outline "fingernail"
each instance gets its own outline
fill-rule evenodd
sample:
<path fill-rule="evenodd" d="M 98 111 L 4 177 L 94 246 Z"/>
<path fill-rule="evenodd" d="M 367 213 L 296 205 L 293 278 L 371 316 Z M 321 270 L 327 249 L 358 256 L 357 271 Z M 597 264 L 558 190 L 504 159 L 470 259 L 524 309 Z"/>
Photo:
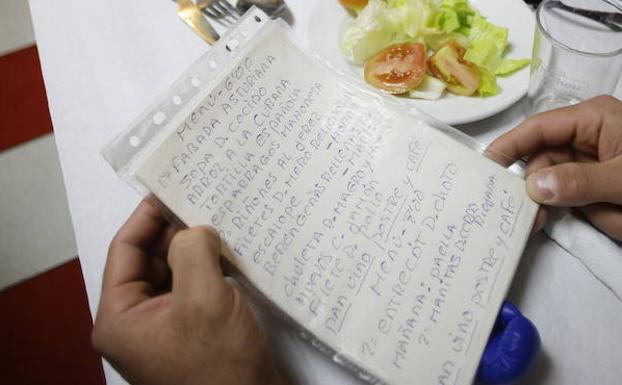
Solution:
<path fill-rule="evenodd" d="M 528 193 L 532 199 L 538 202 L 545 203 L 552 201 L 557 192 L 558 185 L 556 176 L 551 171 L 545 170 L 534 173 L 527 178 L 527 189 Z"/>

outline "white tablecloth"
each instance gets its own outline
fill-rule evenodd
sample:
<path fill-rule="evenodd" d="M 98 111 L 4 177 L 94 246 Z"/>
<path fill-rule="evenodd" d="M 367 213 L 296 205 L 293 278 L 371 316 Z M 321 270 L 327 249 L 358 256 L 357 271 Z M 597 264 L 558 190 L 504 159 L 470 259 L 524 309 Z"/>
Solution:
<path fill-rule="evenodd" d="M 166 0 L 99 1 L 59 0 L 54 1 L 30 0 L 31 8 L 62 168 L 91 310 L 95 314 L 100 294 L 101 276 L 110 239 L 139 201 L 139 197 L 116 176 L 99 154 L 102 147 L 123 128 L 154 98 L 208 47 L 177 18 L 174 3 Z M 561 239 L 554 234 L 566 234 L 569 226 L 550 230 L 556 241 L 543 234 L 533 238 L 528 245 L 509 297 L 537 324 L 543 340 L 543 354 L 524 384 L 619 384 L 622 377 L 622 302 L 607 283 L 612 277 L 603 280 L 594 267 L 599 261 L 595 254 L 587 263 L 580 253 L 573 253 L 571 240 Z M 303 384 L 358 384 L 362 382 L 331 362 L 284 328 L 275 325 L 275 345 L 287 352 L 286 360 Z M 489 119 L 460 127 L 484 144 L 522 120 L 522 109 L 517 105 Z M 295 19 L 294 30 L 306 39 L 306 19 L 316 0 L 288 0 Z M 616 245 L 606 250 L 608 263 L 622 263 L 620 248 Z M 125 383 L 107 363 L 105 369 L 108 385 Z"/>

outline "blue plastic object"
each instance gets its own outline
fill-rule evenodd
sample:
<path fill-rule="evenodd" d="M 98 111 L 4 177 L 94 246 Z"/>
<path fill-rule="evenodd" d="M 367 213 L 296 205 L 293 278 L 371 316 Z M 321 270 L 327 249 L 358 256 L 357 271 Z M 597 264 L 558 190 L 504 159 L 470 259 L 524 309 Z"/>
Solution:
<path fill-rule="evenodd" d="M 540 338 L 537 330 L 531 321 L 522 315 L 514 305 L 505 301 L 497 318 L 492 332 L 483 354 L 477 376 L 477 380 L 482 383 L 492 385 L 500 385 L 511 384 L 520 378 L 534 362 L 540 348 Z"/>

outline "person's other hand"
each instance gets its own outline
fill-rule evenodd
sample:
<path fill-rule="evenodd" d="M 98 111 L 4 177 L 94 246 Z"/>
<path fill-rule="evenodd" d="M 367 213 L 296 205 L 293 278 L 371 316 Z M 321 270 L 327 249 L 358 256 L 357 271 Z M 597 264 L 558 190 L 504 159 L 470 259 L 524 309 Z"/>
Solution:
<path fill-rule="evenodd" d="M 528 154 L 529 159 L 526 171 L 527 177 L 527 191 L 532 199 L 544 205 L 556 206 L 577 207 L 596 227 L 616 240 L 622 240 L 622 102 L 610 96 L 600 96 L 576 105 L 535 115 L 494 141 L 487 149 L 488 156 L 506 165 Z M 546 212 L 541 209 L 536 222 L 536 230 L 544 225 Z"/>
<path fill-rule="evenodd" d="M 268 351 L 265 338 L 248 303 L 240 290 L 224 277 L 220 265 L 220 239 L 212 228 L 200 227 L 183 230 L 166 222 L 157 209 L 144 200 L 120 230 L 111 243 L 104 275 L 101 299 L 92 335 L 93 346 L 132 384 L 207 384 L 211 385 L 266 384 L 280 383 L 282 379 Z"/>

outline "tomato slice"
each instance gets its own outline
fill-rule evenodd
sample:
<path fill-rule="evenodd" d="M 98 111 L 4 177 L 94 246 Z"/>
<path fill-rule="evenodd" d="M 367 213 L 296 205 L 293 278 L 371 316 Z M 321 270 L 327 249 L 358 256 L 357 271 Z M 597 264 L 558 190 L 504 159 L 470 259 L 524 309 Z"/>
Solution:
<path fill-rule="evenodd" d="M 436 51 L 434 55 L 428 60 L 428 67 L 433 76 L 445 82 L 449 91 L 461 95 L 469 96 L 475 93 L 479 87 L 481 79 L 481 75 L 476 65 L 463 59 L 466 49 L 458 43 L 452 40 Z"/>
<path fill-rule="evenodd" d="M 350 10 L 356 11 L 358 12 L 359 11 L 367 5 L 368 1 L 369 0 L 339 0 L 342 5 L 346 8 Z"/>
<path fill-rule="evenodd" d="M 420 43 L 403 43 L 391 45 L 375 55 L 367 62 L 364 69 L 364 73 L 366 81 L 373 86 L 384 90 L 392 94 L 399 94 L 404 93 L 417 87 L 423 81 L 426 71 L 426 49 L 424 45 Z"/>

